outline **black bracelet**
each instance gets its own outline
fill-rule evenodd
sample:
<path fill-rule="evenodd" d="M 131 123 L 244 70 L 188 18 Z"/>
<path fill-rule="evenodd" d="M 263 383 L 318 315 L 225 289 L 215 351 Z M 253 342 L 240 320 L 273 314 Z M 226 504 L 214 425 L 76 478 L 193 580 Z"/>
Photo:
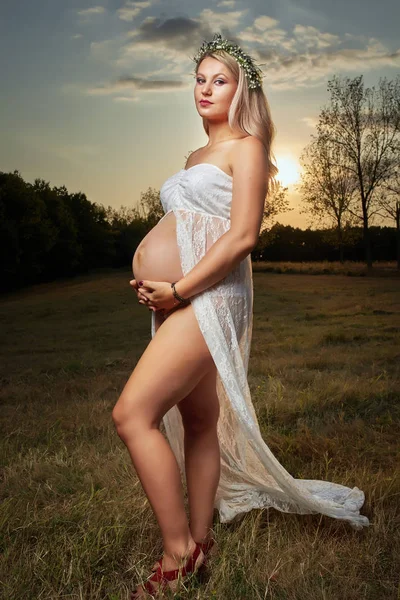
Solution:
<path fill-rule="evenodd" d="M 173 296 L 181 303 L 188 303 L 189 301 L 190 300 L 186 299 L 179 295 L 175 288 L 175 283 L 177 282 L 174 282 L 170 284 L 173 291 Z"/>

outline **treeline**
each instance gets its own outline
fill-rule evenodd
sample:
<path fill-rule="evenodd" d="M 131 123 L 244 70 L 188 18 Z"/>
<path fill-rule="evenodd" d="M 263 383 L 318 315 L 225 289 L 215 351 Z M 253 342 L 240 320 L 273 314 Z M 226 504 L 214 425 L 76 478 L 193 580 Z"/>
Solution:
<path fill-rule="evenodd" d="M 345 228 L 339 244 L 336 229 L 304 229 L 276 223 L 269 229 L 261 233 L 258 244 L 252 253 L 252 260 L 303 262 L 316 261 L 365 261 L 364 233 L 362 226 Z M 370 226 L 370 234 L 371 250 L 375 261 L 395 261 L 397 249 L 397 231 L 395 227 L 379 226 Z"/>
<path fill-rule="evenodd" d="M 5 291 L 26 285 L 84 273 L 96 268 L 116 268 L 130 265 L 134 251 L 147 232 L 156 224 L 163 214 L 159 192 L 151 187 L 142 194 L 137 208 L 107 208 L 88 200 L 84 193 L 71 193 L 64 187 L 50 187 L 49 183 L 37 178 L 33 184 L 24 181 L 18 171 L 11 173 L 0 172 L 0 235 L 1 257 L 1 289 Z M 258 244 L 252 254 L 254 260 L 299 261 L 338 260 L 338 247 L 336 231 L 328 229 L 315 230 L 295 228 L 278 223 L 261 233 Z M 396 255 L 396 229 L 388 227 L 371 227 L 371 237 L 375 260 L 394 260 Z M 344 231 L 344 252 L 346 260 L 363 260 L 362 228 L 352 227 Z"/>
<path fill-rule="evenodd" d="M 69 193 L 66 187 L 50 187 L 49 183 L 37 178 L 33 184 L 24 181 L 18 171 L 11 173 L 0 172 L 0 214 L 1 290 L 7 290 L 34 283 L 42 282 L 86 272 L 98 267 L 118 267 L 129 265 L 134 251 L 141 240 L 162 215 L 162 208 L 157 198 L 157 192 L 151 189 L 142 196 L 139 207 L 133 209 L 105 207 L 89 201 L 84 193 Z"/>

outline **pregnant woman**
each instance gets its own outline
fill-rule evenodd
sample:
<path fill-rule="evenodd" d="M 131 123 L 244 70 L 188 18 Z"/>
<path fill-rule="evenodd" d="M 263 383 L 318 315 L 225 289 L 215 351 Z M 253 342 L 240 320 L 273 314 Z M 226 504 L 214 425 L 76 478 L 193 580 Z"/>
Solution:
<path fill-rule="evenodd" d="M 273 507 L 283 512 L 320 513 L 347 521 L 356 529 L 369 524 L 359 511 L 365 499 L 362 491 L 335 483 L 293 478 L 273 455 L 261 435 L 247 380 L 252 328 L 253 290 L 250 252 L 257 243 L 265 200 L 277 170 L 272 161 L 271 145 L 274 133 L 268 102 L 263 91 L 261 71 L 240 47 L 215 34 L 213 41 L 204 42 L 196 56 L 194 99 L 208 137 L 208 144 L 191 154 L 186 165 L 163 183 L 160 195 L 165 214 L 139 245 L 133 259 L 134 286 L 140 302 L 151 310 L 151 340 L 137 364 L 113 411 L 113 418 L 119 435 L 127 446 L 134 466 L 160 527 L 164 551 L 147 578 L 131 595 L 132 600 L 157 595 L 168 589 L 174 591 L 197 572 L 204 572 L 209 554 L 216 548 L 212 534 L 214 508 L 218 509 L 221 522 L 232 521 L 254 508 Z M 181 474 L 187 485 L 190 516 L 188 521 L 185 510 Z M 168 440 L 159 430 L 163 420 Z"/>

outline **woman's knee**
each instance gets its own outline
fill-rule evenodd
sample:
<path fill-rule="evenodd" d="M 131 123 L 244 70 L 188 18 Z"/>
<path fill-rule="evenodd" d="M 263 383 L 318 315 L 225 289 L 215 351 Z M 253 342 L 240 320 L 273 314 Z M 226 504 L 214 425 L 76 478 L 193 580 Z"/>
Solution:
<path fill-rule="evenodd" d="M 127 415 L 125 410 L 124 410 L 122 402 L 119 400 L 114 407 L 112 413 L 112 417 L 117 433 L 123 440 L 125 436 L 124 434 L 126 426 L 127 420 Z"/>
<path fill-rule="evenodd" d="M 129 402 L 129 404 L 122 395 L 112 410 L 112 418 L 118 434 L 121 439 L 125 440 L 130 437 L 138 435 L 151 425 L 142 413 Z"/>
<path fill-rule="evenodd" d="M 163 416 L 175 405 L 180 403 L 182 399 L 188 396 L 214 365 L 209 349 L 200 330 L 193 311 L 193 307 L 189 304 L 168 316 L 148 345 L 137 364 L 122 393 L 113 411 L 113 420 L 121 438 L 126 430 L 131 435 L 131 430 L 159 427 Z M 208 412 L 202 401 L 198 413 Z M 205 387 L 202 387 L 202 395 L 208 391 Z"/>

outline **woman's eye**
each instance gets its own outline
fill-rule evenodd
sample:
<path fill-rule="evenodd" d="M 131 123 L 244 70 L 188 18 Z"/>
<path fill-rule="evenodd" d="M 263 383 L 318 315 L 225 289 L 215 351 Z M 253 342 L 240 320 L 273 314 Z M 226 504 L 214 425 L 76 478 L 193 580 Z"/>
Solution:
<path fill-rule="evenodd" d="M 204 80 L 201 78 L 197 78 L 197 82 L 200 83 L 202 83 Z M 223 85 L 225 82 L 226 81 L 219 79 L 214 81 L 219 82 L 221 82 Z"/>

